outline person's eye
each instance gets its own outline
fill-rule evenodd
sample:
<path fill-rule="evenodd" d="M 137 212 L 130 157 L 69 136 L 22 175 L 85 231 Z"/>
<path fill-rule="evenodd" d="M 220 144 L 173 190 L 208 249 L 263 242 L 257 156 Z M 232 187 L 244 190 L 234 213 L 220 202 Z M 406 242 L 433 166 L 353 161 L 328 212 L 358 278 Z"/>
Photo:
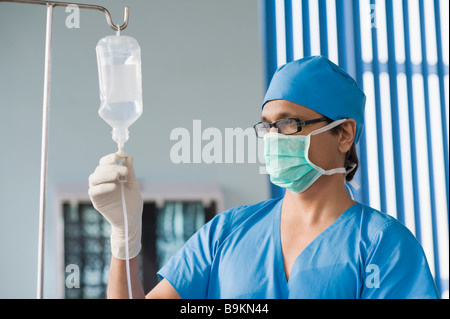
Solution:
<path fill-rule="evenodd" d="M 293 119 L 284 119 L 277 122 L 277 127 L 279 128 L 280 132 L 284 134 L 288 134 L 295 133 L 297 130 L 297 122 Z"/>

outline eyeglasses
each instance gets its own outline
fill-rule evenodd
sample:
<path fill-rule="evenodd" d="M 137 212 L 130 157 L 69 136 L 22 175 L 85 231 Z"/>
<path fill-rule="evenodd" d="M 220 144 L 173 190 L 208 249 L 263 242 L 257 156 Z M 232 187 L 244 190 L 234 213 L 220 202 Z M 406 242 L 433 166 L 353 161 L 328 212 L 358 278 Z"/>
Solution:
<path fill-rule="evenodd" d="M 258 123 L 253 126 L 255 130 L 257 137 L 264 137 L 265 134 L 269 132 L 272 127 L 277 128 L 278 132 L 285 135 L 291 135 L 302 131 L 302 127 L 309 124 L 312 124 L 324 121 L 330 121 L 330 119 L 326 117 L 321 118 L 307 121 L 301 121 L 296 118 L 291 118 L 281 119 L 273 123 L 261 122 Z"/>

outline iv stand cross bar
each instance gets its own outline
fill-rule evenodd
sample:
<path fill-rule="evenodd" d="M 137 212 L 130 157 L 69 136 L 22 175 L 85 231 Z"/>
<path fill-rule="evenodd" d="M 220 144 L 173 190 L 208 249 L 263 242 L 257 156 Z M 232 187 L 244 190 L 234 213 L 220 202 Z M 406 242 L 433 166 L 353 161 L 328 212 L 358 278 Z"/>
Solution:
<path fill-rule="evenodd" d="M 46 35 L 45 56 L 45 65 L 43 97 L 42 139 L 41 142 L 41 161 L 40 184 L 40 199 L 39 222 L 38 254 L 37 277 L 37 299 L 43 299 L 44 251 L 45 220 L 46 200 L 47 164 L 49 106 L 50 102 L 51 62 L 52 34 L 53 8 L 59 6 L 75 6 L 82 9 L 88 9 L 101 11 L 105 13 L 106 19 L 109 26 L 116 31 L 122 30 L 127 27 L 129 19 L 129 8 L 125 6 L 124 13 L 124 22 L 121 26 L 115 25 L 112 21 L 111 16 L 108 10 L 102 6 L 86 4 L 49 1 L 42 1 L 4 0 L 0 0 L 0 2 L 8 2 L 30 4 L 47 5 L 47 11 Z"/>
<path fill-rule="evenodd" d="M 28 4 L 46 5 L 48 9 L 50 7 L 55 7 L 62 6 L 66 7 L 70 5 L 75 6 L 82 9 L 87 9 L 96 10 L 104 12 L 108 24 L 113 30 L 117 31 L 125 29 L 127 27 L 129 19 L 129 7 L 125 7 L 124 12 L 124 22 L 121 26 L 115 25 L 112 21 L 111 15 L 107 9 L 101 6 L 97 5 L 86 4 L 76 3 L 61 2 L 53 1 L 40 1 L 36 0 L 36 1 L 31 0 L 25 1 L 27 0 L 0 0 L 0 2 L 8 2 Z"/>

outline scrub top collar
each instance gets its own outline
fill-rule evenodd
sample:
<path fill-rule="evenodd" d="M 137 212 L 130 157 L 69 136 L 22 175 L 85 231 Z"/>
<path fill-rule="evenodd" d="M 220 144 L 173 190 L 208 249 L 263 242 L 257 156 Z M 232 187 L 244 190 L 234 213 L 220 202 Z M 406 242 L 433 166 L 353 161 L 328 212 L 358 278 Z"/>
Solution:
<path fill-rule="evenodd" d="M 287 281 L 284 265 L 281 240 L 281 209 L 284 198 L 283 196 L 276 205 L 275 210 L 273 226 L 273 230 L 275 241 L 275 261 L 276 259 L 275 266 L 279 268 L 276 272 L 285 287 L 285 291 L 289 294 L 289 290 L 291 281 Z M 349 218 L 352 214 L 353 210 L 359 204 L 356 202 L 346 210 L 331 224 L 310 242 L 299 254 L 292 265 L 290 278 L 292 277 L 302 260 L 311 253 L 314 248 L 320 243 L 320 241 L 336 228 L 340 224 Z"/>

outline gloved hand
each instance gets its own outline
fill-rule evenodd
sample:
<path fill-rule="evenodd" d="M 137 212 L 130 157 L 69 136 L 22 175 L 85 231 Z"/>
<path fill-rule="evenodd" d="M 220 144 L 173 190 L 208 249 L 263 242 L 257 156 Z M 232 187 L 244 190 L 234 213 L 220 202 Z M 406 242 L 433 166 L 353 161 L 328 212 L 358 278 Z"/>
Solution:
<path fill-rule="evenodd" d="M 141 248 L 141 237 L 142 219 L 143 201 L 133 167 L 133 157 L 130 156 L 126 157 L 125 165 L 118 165 L 117 163 L 121 158 L 116 152 L 102 157 L 94 173 L 89 176 L 89 195 L 95 209 L 103 215 L 111 225 L 111 250 L 114 257 L 124 260 L 126 255 L 125 250 L 125 235 L 123 211 L 121 192 L 121 186 L 118 180 L 119 176 L 127 176 L 127 180 L 124 186 L 125 197 L 128 219 L 128 233 L 129 255 L 130 259 L 137 256 Z"/>

